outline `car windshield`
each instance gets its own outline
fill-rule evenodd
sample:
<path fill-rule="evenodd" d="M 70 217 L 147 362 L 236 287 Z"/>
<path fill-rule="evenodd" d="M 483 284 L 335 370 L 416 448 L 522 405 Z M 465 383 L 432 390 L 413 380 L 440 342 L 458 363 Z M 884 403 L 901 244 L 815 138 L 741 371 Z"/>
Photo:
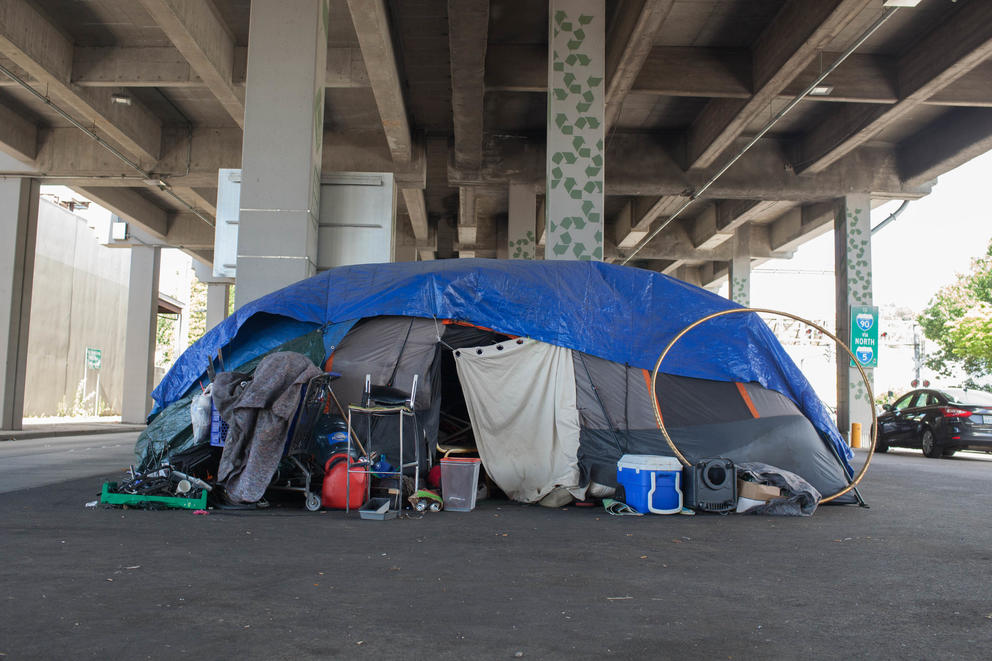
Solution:
<path fill-rule="evenodd" d="M 955 389 L 943 389 L 940 391 L 949 401 L 960 404 L 982 406 L 992 406 L 992 394 L 984 391 L 976 390 Z"/>

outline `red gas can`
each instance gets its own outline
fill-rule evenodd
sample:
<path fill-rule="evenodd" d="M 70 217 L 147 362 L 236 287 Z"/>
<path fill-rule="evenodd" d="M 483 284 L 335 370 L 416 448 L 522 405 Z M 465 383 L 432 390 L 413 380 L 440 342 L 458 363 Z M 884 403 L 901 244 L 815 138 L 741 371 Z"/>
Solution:
<path fill-rule="evenodd" d="M 322 506 L 329 509 L 358 509 L 365 503 L 370 479 L 367 462 L 350 459 L 345 451 L 332 455 L 325 464 L 325 474 L 322 490 Z M 351 472 L 349 477 L 349 467 Z"/>

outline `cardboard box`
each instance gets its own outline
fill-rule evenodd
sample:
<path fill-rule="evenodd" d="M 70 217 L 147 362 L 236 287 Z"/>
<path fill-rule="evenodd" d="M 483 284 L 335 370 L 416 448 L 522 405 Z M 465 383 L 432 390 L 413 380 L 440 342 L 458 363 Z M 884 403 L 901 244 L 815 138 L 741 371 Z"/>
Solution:
<path fill-rule="evenodd" d="M 753 482 L 738 480 L 738 497 L 762 501 L 767 501 L 781 496 L 781 491 L 779 487 L 758 484 Z"/>

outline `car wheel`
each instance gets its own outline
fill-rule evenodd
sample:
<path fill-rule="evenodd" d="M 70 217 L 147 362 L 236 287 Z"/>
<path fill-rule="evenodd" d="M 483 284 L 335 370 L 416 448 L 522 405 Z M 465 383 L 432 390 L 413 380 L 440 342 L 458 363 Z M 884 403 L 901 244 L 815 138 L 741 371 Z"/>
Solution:
<path fill-rule="evenodd" d="M 886 453 L 889 449 L 889 445 L 885 441 L 881 435 L 878 435 L 876 439 L 875 452 L 878 453 Z M 875 434 L 875 428 L 876 427 L 872 426 L 872 433 Z"/>
<path fill-rule="evenodd" d="M 935 440 L 933 432 L 928 428 L 925 427 L 921 435 L 921 445 L 924 455 L 929 458 L 940 458 L 943 454 L 942 448 L 938 447 Z"/>

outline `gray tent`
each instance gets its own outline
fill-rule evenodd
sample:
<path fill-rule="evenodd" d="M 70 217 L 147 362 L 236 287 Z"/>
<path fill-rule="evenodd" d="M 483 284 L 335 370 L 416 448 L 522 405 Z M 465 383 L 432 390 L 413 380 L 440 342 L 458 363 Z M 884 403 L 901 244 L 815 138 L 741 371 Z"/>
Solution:
<path fill-rule="evenodd" d="M 516 338 L 474 326 L 413 317 L 384 316 L 365 319 L 355 325 L 334 350 L 324 368 L 343 375 L 334 385 L 341 402 L 360 402 L 367 373 L 374 382 L 409 390 L 415 374 L 419 379 L 415 402 L 418 425 L 417 436 L 425 466 L 438 442 L 474 440 L 487 473 L 514 500 L 560 504 L 571 497 L 606 496 L 616 487 L 616 462 L 622 454 L 672 454 L 655 423 L 649 392 L 649 372 L 529 338 Z M 756 383 L 735 383 L 659 374 L 657 393 L 666 427 L 682 452 L 692 460 L 722 456 L 738 462 L 761 462 L 799 474 L 825 495 L 836 492 L 848 483 L 845 469 L 815 428 L 790 399 Z M 387 454 L 395 436 L 395 422 L 371 430 Z M 412 462 L 413 448 L 407 444 L 404 460 Z"/>

